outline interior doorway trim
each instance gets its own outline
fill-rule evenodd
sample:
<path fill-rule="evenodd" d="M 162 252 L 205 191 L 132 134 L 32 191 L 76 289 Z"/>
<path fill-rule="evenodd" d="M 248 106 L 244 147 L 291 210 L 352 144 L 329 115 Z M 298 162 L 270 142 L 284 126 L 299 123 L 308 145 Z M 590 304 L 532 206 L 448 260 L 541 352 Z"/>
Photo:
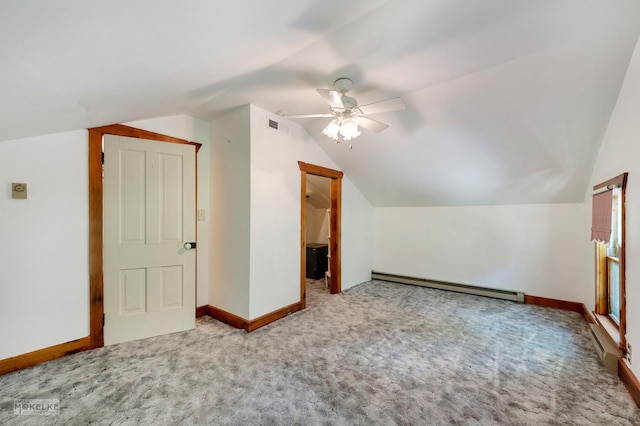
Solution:
<path fill-rule="evenodd" d="M 91 348 L 104 347 L 103 322 L 104 307 L 103 302 L 104 291 L 103 284 L 103 188 L 102 151 L 103 135 L 107 134 L 119 136 L 138 138 L 163 142 L 194 145 L 197 153 L 200 148 L 201 144 L 183 139 L 118 124 L 88 129 L 89 209 L 89 285 L 90 307 L 90 342 Z M 196 176 L 197 174 L 197 158 L 196 160 Z"/>
<path fill-rule="evenodd" d="M 299 161 L 298 164 L 301 171 L 301 230 L 300 253 L 300 299 L 301 309 L 306 308 L 306 188 L 307 174 L 325 177 L 331 179 L 330 188 L 330 221 L 329 225 L 330 233 L 329 252 L 330 256 L 329 265 L 329 269 L 331 277 L 330 284 L 330 294 L 341 293 L 341 215 L 342 193 L 342 184 L 343 172 Z"/>

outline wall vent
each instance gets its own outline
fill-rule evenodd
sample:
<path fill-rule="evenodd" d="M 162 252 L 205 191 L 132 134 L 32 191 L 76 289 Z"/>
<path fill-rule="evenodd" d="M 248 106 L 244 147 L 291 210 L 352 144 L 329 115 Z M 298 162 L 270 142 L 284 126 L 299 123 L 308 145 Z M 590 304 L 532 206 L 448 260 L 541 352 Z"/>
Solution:
<path fill-rule="evenodd" d="M 269 118 L 267 118 L 267 127 L 272 128 L 270 129 L 278 130 L 279 128 L 279 123 L 276 121 Z"/>
<path fill-rule="evenodd" d="M 269 129 L 276 131 L 280 133 L 289 133 L 289 128 L 286 122 L 278 121 L 274 118 L 269 118 L 271 117 L 267 116 L 265 122 L 265 126 Z"/>
<path fill-rule="evenodd" d="M 591 331 L 591 339 L 594 347 L 605 367 L 608 372 L 617 375 L 618 371 L 618 360 L 621 355 L 619 351 L 604 334 L 599 325 L 591 323 L 590 325 Z"/>
<path fill-rule="evenodd" d="M 422 286 L 432 288 L 482 296 L 508 300 L 514 301 L 520 303 L 524 303 L 524 294 L 523 292 L 482 287 L 456 283 L 406 276 L 391 274 L 380 272 L 372 271 L 372 279 L 376 279 L 385 281 Z"/>

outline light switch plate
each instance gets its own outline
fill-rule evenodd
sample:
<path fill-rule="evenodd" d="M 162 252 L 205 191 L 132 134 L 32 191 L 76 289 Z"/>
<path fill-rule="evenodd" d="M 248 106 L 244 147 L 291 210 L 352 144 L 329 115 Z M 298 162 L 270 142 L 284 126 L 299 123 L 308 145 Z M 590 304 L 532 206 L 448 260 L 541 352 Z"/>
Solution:
<path fill-rule="evenodd" d="M 200 221 L 204 221 L 205 219 L 205 210 L 198 210 L 197 213 L 197 220 Z"/>
<path fill-rule="evenodd" d="M 12 198 L 15 199 L 26 199 L 27 197 L 27 184 L 25 183 L 12 183 Z"/>

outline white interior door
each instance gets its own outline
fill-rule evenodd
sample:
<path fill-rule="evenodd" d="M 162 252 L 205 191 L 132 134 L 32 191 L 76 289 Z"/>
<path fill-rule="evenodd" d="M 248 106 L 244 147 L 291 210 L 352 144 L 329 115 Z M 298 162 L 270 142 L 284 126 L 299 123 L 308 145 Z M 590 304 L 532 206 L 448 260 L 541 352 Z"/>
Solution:
<path fill-rule="evenodd" d="M 191 145 L 177 144 L 117 136 L 105 135 L 104 150 L 105 155 L 104 176 L 104 310 L 105 314 L 104 341 L 106 345 L 195 328 L 195 249 L 185 249 L 185 242 L 195 242 L 196 231 L 195 170 L 195 147 Z"/>

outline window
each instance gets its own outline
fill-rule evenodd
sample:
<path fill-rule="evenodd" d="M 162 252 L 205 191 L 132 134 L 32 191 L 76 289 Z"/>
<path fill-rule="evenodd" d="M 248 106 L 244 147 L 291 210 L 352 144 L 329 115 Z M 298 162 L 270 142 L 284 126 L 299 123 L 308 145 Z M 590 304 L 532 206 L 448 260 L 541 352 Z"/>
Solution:
<path fill-rule="evenodd" d="M 595 309 L 596 319 L 610 335 L 624 353 L 626 346 L 625 338 L 626 328 L 625 277 L 624 270 L 625 248 L 624 242 L 625 216 L 625 208 L 624 204 L 627 173 L 626 173 L 595 186 L 593 191 L 599 191 L 593 196 L 592 238 L 595 242 L 596 262 L 596 300 Z"/>
<path fill-rule="evenodd" d="M 612 190 L 611 236 L 607 246 L 607 292 L 608 298 L 607 309 L 607 313 L 613 320 L 615 324 L 619 326 L 620 320 L 620 268 L 621 234 L 621 205 L 620 188 L 616 188 Z"/>

